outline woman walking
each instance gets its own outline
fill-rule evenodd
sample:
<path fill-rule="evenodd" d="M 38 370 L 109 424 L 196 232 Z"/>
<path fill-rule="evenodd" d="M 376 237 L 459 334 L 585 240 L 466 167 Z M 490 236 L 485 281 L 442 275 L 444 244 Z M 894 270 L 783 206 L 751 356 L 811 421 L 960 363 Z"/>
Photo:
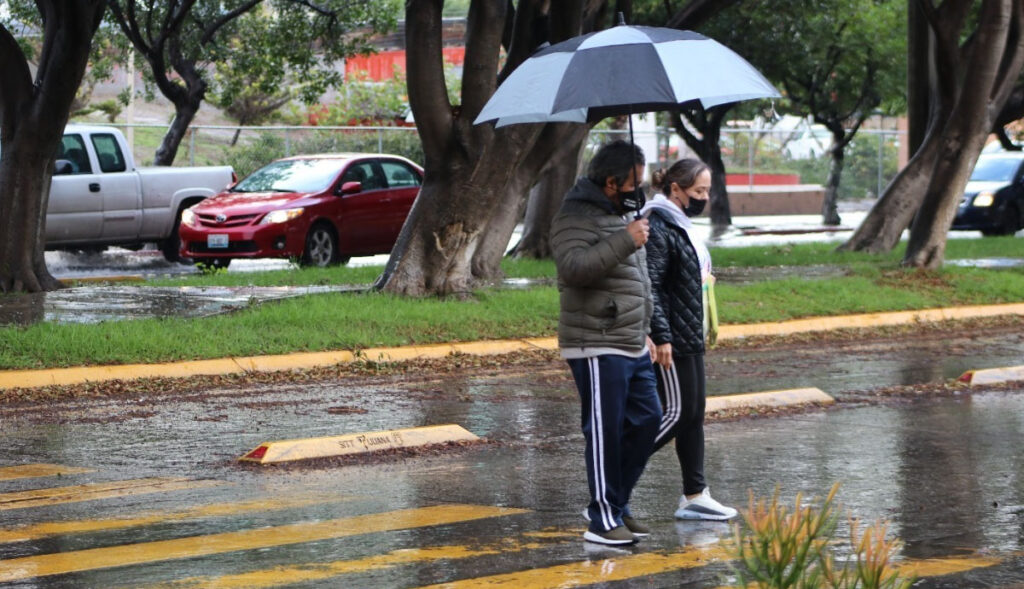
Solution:
<path fill-rule="evenodd" d="M 704 434 L 703 427 L 706 398 L 705 386 L 702 282 L 712 279 L 710 254 L 701 240 L 693 235 L 691 218 L 700 214 L 709 198 L 711 175 L 709 167 L 698 159 L 687 158 L 677 162 L 666 171 L 661 169 L 653 175 L 652 186 L 660 192 L 643 208 L 643 213 L 649 214 L 650 230 L 646 251 L 654 302 L 650 336 L 656 346 L 655 356 L 658 391 L 664 412 L 655 443 L 655 452 L 674 438 L 676 452 L 682 472 L 683 491 L 675 517 L 681 519 L 728 520 L 738 515 L 735 509 L 724 506 L 712 498 L 704 477 Z"/>

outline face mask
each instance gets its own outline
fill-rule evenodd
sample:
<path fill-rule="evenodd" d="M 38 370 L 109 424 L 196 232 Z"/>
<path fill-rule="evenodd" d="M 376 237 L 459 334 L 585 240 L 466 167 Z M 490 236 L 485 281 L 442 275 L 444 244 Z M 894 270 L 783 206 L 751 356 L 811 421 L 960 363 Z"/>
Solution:
<path fill-rule="evenodd" d="M 691 198 L 688 205 L 682 210 L 687 217 L 695 217 L 700 215 L 703 211 L 708 201 L 706 200 L 699 200 Z"/>
<path fill-rule="evenodd" d="M 636 189 L 637 190 L 623 191 L 618 192 L 619 201 L 621 204 L 621 208 L 625 211 L 638 211 L 644 206 L 646 199 L 642 190 Z"/>

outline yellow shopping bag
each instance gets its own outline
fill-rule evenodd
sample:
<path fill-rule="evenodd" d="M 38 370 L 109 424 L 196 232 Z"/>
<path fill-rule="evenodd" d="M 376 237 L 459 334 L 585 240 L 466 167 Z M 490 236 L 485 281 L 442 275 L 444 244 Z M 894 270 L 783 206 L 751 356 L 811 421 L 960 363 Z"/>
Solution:
<path fill-rule="evenodd" d="M 712 348 L 716 346 L 719 326 L 717 311 L 717 306 L 714 291 L 715 276 L 709 274 L 707 278 L 702 285 L 702 293 L 704 329 L 705 336 L 708 346 Z"/>

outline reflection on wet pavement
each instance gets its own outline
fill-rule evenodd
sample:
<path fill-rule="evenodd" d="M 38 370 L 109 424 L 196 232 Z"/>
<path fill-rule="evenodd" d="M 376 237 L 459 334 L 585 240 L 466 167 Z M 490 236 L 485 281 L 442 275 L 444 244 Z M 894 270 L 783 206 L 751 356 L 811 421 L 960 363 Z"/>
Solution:
<path fill-rule="evenodd" d="M 4 297 L 0 309 L 0 325 L 27 325 L 41 321 L 61 323 L 94 323 L 113 320 L 174 317 L 202 317 L 236 310 L 264 302 L 305 295 L 332 292 L 361 292 L 367 288 L 361 285 L 337 286 L 267 287 L 147 287 L 125 286 L 89 286 L 65 289 L 46 293 L 37 293 Z"/>

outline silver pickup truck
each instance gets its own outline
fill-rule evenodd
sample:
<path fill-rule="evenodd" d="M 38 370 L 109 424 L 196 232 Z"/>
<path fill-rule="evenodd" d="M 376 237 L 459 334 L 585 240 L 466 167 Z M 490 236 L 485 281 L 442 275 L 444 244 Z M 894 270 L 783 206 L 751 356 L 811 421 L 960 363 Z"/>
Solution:
<path fill-rule="evenodd" d="M 112 245 L 136 248 L 146 243 L 157 243 L 167 260 L 177 261 L 179 248 L 178 229 L 182 210 L 222 191 L 236 180 L 229 166 L 137 168 L 123 134 L 113 127 L 73 124 L 66 127 L 55 167 L 47 211 L 45 236 L 47 249 L 101 250 Z"/>

